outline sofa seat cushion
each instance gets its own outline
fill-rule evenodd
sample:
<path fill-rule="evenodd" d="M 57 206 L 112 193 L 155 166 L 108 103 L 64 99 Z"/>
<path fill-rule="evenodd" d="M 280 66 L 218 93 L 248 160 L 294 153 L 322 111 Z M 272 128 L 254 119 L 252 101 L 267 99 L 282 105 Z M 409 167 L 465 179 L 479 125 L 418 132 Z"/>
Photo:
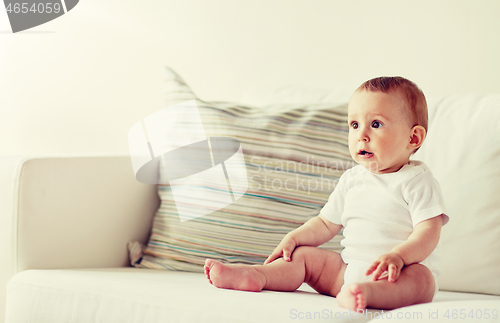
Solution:
<path fill-rule="evenodd" d="M 31 270 L 19 273 L 10 280 L 7 289 L 7 310 L 6 323 L 14 323 L 35 322 L 39 323 L 96 322 L 240 322 L 285 322 L 301 320 L 314 321 L 306 317 L 317 315 L 318 321 L 353 322 L 352 314 L 338 306 L 335 298 L 318 294 L 305 285 L 298 291 L 292 293 L 265 291 L 258 293 L 219 289 L 209 284 L 203 274 L 132 268 L 110 268 L 106 269 Z M 451 302 L 459 300 L 487 300 L 500 301 L 499 296 L 445 292 L 439 292 L 435 302 Z M 366 322 L 382 311 L 369 310 L 368 315 L 358 317 L 357 322 Z"/>
<path fill-rule="evenodd" d="M 133 268 L 116 268 L 110 269 L 38 270 L 29 270 L 17 274 L 9 282 L 7 290 L 7 314 L 6 323 L 35 322 L 39 323 L 100 322 L 140 323 L 151 322 L 279 322 L 297 321 L 292 316 L 307 311 L 312 312 L 327 309 L 335 312 L 347 312 L 338 307 L 335 298 L 317 294 L 312 291 L 300 291 L 289 293 L 266 291 L 258 293 L 219 289 L 209 284 L 204 274 Z M 353 321 L 345 319 L 337 322 Z M 369 320 L 361 318 L 360 322 Z"/>

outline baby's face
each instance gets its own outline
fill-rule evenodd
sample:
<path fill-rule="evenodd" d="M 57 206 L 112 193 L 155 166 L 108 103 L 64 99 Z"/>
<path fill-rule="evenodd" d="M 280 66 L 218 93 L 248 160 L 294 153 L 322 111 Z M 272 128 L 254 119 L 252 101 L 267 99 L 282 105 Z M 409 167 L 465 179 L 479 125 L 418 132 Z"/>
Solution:
<path fill-rule="evenodd" d="M 412 127 L 408 123 L 403 112 L 404 100 L 398 92 L 388 93 L 364 91 L 355 92 L 350 101 L 348 107 L 349 139 L 349 150 L 352 157 L 356 162 L 374 173 L 387 173 L 396 172 L 408 162 L 413 148 L 410 144 Z"/>

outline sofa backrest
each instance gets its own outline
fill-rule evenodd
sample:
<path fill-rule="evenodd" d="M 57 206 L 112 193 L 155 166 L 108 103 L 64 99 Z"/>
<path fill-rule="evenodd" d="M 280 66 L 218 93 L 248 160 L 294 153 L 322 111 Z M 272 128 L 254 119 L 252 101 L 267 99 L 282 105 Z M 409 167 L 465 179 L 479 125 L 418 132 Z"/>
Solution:
<path fill-rule="evenodd" d="M 439 281 L 440 289 L 469 292 L 500 294 L 500 201 L 498 197 L 500 192 L 500 94 L 488 95 L 455 95 L 429 100 L 429 123 L 428 136 L 420 150 L 415 154 L 414 159 L 421 160 L 427 164 L 440 184 L 450 219 L 449 223 L 443 227 L 441 238 L 441 263 L 442 273 Z"/>

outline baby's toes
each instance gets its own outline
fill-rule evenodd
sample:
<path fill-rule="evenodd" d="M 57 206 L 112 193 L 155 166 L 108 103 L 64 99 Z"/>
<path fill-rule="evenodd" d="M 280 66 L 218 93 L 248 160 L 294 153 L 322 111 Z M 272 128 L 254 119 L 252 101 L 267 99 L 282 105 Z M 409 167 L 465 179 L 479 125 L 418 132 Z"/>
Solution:
<path fill-rule="evenodd" d="M 361 292 L 356 295 L 356 301 L 357 303 L 356 310 L 362 310 L 366 309 L 366 300 L 364 294 Z"/>
<path fill-rule="evenodd" d="M 210 278 L 210 267 L 207 263 L 207 261 L 204 266 L 204 271 L 206 276 L 210 283 L 211 284 L 213 284 Z"/>

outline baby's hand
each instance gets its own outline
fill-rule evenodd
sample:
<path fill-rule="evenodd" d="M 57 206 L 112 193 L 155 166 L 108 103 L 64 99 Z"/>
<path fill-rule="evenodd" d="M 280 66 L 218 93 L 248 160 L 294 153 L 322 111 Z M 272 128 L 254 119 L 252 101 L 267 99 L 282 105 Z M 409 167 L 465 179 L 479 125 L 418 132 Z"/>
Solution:
<path fill-rule="evenodd" d="M 268 264 L 269 263 L 282 256 L 285 261 L 291 261 L 291 255 L 297 246 L 296 242 L 287 234 L 273 251 L 269 257 L 265 260 L 264 265 Z"/>
<path fill-rule="evenodd" d="M 402 269 L 404 265 L 404 261 L 397 253 L 393 252 L 388 253 L 380 256 L 369 268 L 366 273 L 367 276 L 373 273 L 373 280 L 375 281 L 380 278 L 384 278 L 387 276 L 389 282 L 394 282 L 398 279 Z M 388 270 L 388 274 L 382 276 L 382 274 Z"/>

